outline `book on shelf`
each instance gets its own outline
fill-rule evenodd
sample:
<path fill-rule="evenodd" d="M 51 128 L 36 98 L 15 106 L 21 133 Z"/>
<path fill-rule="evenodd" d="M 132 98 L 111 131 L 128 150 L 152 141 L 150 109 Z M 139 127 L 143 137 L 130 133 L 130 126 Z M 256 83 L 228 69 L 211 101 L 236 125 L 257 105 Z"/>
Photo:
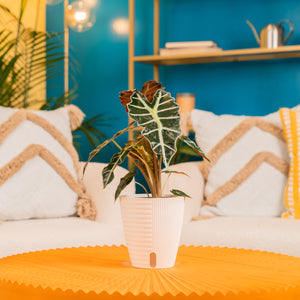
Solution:
<path fill-rule="evenodd" d="M 172 49 L 164 48 L 160 49 L 160 55 L 164 56 L 169 55 L 175 55 L 188 54 L 192 54 L 209 53 L 222 51 L 222 48 L 216 47 L 206 47 L 208 48 L 200 47 L 191 47 L 187 48 L 176 48 Z"/>
<path fill-rule="evenodd" d="M 165 43 L 165 48 L 169 49 L 178 48 L 183 48 L 200 47 L 208 48 L 211 47 L 218 47 L 217 43 L 216 43 L 213 41 L 188 41 L 186 42 L 182 41 L 184 42 L 169 42 Z"/>

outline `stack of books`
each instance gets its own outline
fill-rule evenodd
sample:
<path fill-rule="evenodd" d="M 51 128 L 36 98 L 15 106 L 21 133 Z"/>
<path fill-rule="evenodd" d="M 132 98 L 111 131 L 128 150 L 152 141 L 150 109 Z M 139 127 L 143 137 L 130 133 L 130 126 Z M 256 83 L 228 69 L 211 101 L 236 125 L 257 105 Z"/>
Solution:
<path fill-rule="evenodd" d="M 192 41 L 188 42 L 168 42 L 165 44 L 165 48 L 160 49 L 160 55 L 164 56 L 169 55 L 191 54 L 194 54 L 206 52 L 211 52 L 222 51 L 214 41 Z"/>

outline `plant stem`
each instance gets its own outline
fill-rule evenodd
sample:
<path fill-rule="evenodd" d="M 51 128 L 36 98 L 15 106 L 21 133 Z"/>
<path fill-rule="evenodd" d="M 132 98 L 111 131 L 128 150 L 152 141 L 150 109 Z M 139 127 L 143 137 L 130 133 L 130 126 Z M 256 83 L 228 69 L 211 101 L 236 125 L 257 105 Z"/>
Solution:
<path fill-rule="evenodd" d="M 162 192 L 163 192 L 162 188 L 161 175 L 162 158 L 162 157 L 160 154 L 158 162 L 158 186 L 160 193 L 160 197 L 162 197 Z"/>
<path fill-rule="evenodd" d="M 148 185 L 152 195 L 153 196 L 155 192 L 153 188 L 154 186 L 154 185 L 151 178 L 148 173 L 148 171 L 146 168 L 147 174 L 144 169 L 139 166 L 139 164 L 134 160 L 141 160 L 140 157 L 136 154 L 131 152 L 128 156 L 132 159 L 133 162 L 140 171 L 145 179 Z"/>
<path fill-rule="evenodd" d="M 167 178 L 162 188 L 162 191 L 164 191 L 166 185 L 171 175 L 171 173 L 169 173 Z"/>
<path fill-rule="evenodd" d="M 136 181 L 135 182 L 135 183 L 142 187 L 145 191 L 149 199 L 150 196 L 147 190 L 143 185 Z"/>
<path fill-rule="evenodd" d="M 161 160 L 159 159 L 157 159 L 157 155 L 154 153 L 153 152 L 154 156 L 153 154 L 154 174 L 154 179 L 155 185 L 156 195 L 152 196 L 155 197 L 162 197 L 161 180 L 160 168 L 161 164 Z"/>
<path fill-rule="evenodd" d="M 156 174 L 155 175 L 156 179 L 156 183 L 157 197 L 162 197 L 162 192 L 161 175 L 161 168 L 162 156 L 158 156 L 158 160 L 156 155 L 155 154 L 155 162 L 154 160 L 155 166 L 155 170 Z"/>
<path fill-rule="evenodd" d="M 114 140 L 112 140 L 113 143 L 121 150 L 122 150 L 122 147 Z"/>

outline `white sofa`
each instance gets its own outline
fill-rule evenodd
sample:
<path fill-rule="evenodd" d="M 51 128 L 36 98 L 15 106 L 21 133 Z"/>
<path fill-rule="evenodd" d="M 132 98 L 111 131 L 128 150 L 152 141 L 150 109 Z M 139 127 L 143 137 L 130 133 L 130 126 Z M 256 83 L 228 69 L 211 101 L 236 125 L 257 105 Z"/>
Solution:
<path fill-rule="evenodd" d="M 119 203 L 113 201 L 114 190 L 120 178 L 126 174 L 126 170 L 119 167 L 116 172 L 116 177 L 113 183 L 103 190 L 101 184 L 101 172 L 104 164 L 93 163 L 88 166 L 84 181 L 87 191 L 95 201 L 98 213 L 96 221 L 90 221 L 74 217 L 51 219 L 42 219 L 19 221 L 11 221 L 3 222 L 0 226 L 0 258 L 7 256 L 25 252 L 55 248 L 104 245 L 116 245 L 125 244 L 122 227 Z M 190 178 L 173 174 L 166 185 L 168 189 L 173 186 L 190 194 L 194 199 L 186 201 L 185 220 L 182 233 L 181 244 L 192 245 L 231 247 L 269 251 L 291 255 L 300 257 L 300 220 L 288 220 L 279 218 L 251 217 L 218 217 L 204 220 L 192 221 L 191 219 L 199 214 L 203 192 L 203 179 L 196 163 L 185 163 L 173 167 L 189 174 Z M 129 194 L 134 193 L 134 185 L 132 184 L 124 191 Z"/>

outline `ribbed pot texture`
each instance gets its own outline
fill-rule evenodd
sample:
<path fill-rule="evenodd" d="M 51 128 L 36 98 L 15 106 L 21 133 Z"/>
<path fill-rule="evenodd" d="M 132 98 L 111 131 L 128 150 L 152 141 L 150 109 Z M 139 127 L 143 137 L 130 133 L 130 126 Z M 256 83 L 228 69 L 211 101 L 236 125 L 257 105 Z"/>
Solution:
<path fill-rule="evenodd" d="M 184 197 L 179 197 L 149 198 L 142 195 L 135 195 L 131 196 L 120 196 L 121 211 L 124 229 L 125 237 L 131 261 L 132 266 L 142 268 L 168 268 L 174 266 L 177 254 L 183 222 L 184 208 Z"/>

